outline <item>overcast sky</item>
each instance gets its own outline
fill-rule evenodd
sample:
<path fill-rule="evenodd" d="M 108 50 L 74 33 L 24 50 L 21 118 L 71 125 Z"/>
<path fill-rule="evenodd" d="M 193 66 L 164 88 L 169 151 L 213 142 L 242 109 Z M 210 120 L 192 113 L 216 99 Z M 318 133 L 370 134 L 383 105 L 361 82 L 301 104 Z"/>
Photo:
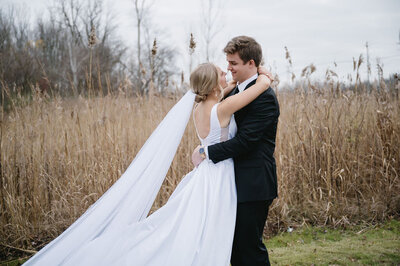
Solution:
<path fill-rule="evenodd" d="M 365 42 L 369 43 L 370 60 L 372 67 L 372 76 L 376 76 L 376 60 L 380 57 L 386 77 L 389 73 L 400 72 L 400 0 L 281 0 L 277 1 L 265 0 L 225 0 L 223 7 L 219 24 L 223 27 L 214 40 L 215 62 L 223 68 L 226 68 L 225 57 L 222 50 L 228 40 L 237 35 L 248 35 L 253 37 L 262 45 L 265 60 L 267 65 L 271 65 L 284 80 L 288 78 L 284 47 L 287 46 L 291 54 L 296 75 L 300 77 L 301 69 L 313 62 L 317 68 L 317 73 L 313 74 L 316 78 L 322 77 L 328 67 L 339 73 L 342 79 L 346 79 L 347 74 L 352 72 L 352 58 L 366 53 Z M 201 0 L 156 0 L 151 9 L 151 23 L 163 33 L 160 42 L 165 42 L 179 50 L 181 54 L 178 60 L 178 66 L 184 69 L 188 69 L 187 45 L 190 32 L 194 32 L 196 38 L 200 39 L 201 21 Z M 133 4 L 133 0 L 105 0 L 106 4 L 112 8 L 118 19 L 118 27 L 120 36 L 130 46 L 135 46 L 135 28 Z M 30 12 L 42 15 L 44 8 L 50 0 L 0 0 L 2 7 L 12 2 L 18 5 L 24 5 Z M 201 56 L 201 44 L 199 41 L 196 52 L 199 64 Z M 366 77 L 365 67 L 362 71 L 362 76 Z M 333 62 L 337 63 L 336 69 Z"/>

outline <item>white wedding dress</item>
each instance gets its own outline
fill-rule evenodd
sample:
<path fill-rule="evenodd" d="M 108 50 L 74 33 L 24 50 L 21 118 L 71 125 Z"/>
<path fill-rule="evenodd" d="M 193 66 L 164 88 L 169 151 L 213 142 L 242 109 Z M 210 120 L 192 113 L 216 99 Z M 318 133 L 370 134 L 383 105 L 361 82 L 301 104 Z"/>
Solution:
<path fill-rule="evenodd" d="M 137 213 L 138 208 L 146 205 L 145 211 L 139 210 L 139 214 L 127 214 L 121 211 L 121 205 L 135 205 L 135 199 L 122 196 L 116 200 L 118 204 L 110 203 L 112 199 L 107 194 L 113 195 L 119 181 L 102 196 L 89 210 L 61 235 L 28 261 L 26 265 L 156 265 L 186 266 L 191 265 L 229 265 L 233 239 L 237 204 L 233 160 L 229 159 L 215 164 L 209 160 L 204 160 L 200 165 L 185 176 L 179 184 L 165 205 L 146 218 L 142 213 L 149 213 L 149 203 L 154 201 L 155 195 L 139 204 L 132 212 Z M 209 135 L 204 139 L 199 138 L 203 145 L 211 145 L 232 138 L 236 133 L 236 125 L 233 116 L 227 128 L 221 128 L 217 115 L 218 103 L 211 110 Z M 146 187 L 140 187 L 140 182 L 143 178 L 143 173 L 132 186 L 121 193 L 129 194 L 135 191 L 154 195 L 154 191 L 146 191 Z M 145 147 L 151 145 L 151 138 L 157 133 L 157 129 L 134 160 L 139 159 L 147 154 Z M 91 230 L 89 219 L 98 211 L 98 217 L 105 217 L 100 224 L 95 218 L 91 221 L 96 230 Z M 135 160 L 125 173 L 134 170 Z M 133 173 L 130 178 L 122 175 L 121 179 L 134 179 Z M 154 183 L 147 180 L 143 184 Z M 147 189 L 154 190 L 158 185 Z M 118 187 L 123 190 L 124 184 Z M 111 207 L 107 209 L 107 202 Z M 85 229 L 93 232 L 87 233 Z M 105 206 L 102 211 L 101 205 Z M 125 200 L 134 201 L 130 203 Z M 141 199 L 140 194 L 137 199 Z"/>

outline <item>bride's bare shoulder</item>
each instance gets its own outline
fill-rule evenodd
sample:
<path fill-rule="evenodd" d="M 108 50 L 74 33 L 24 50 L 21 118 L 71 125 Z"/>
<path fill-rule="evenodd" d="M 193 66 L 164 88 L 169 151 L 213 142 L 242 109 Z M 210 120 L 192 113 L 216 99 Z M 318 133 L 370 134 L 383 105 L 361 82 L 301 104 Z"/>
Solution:
<path fill-rule="evenodd" d="M 226 106 L 228 102 L 224 100 L 220 102 L 217 107 L 217 115 L 219 122 L 221 126 L 221 127 L 225 127 L 228 125 L 232 114 L 231 114 L 226 110 Z"/>

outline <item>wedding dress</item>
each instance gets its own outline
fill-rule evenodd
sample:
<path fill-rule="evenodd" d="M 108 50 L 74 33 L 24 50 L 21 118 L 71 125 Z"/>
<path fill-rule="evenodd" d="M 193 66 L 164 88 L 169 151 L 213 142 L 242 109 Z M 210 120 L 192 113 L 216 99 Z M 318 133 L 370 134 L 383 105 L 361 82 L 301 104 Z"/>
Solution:
<path fill-rule="evenodd" d="M 143 147 L 121 178 L 69 228 L 30 259 L 25 265 L 169 265 L 173 266 L 202 265 L 229 265 L 234 232 L 236 211 L 236 193 L 233 160 L 229 159 L 215 164 L 209 160 L 205 160 L 183 178 L 165 205 L 146 218 L 148 213 L 170 165 L 187 123 L 193 103 L 194 95 L 189 91 L 171 110 Z M 218 103 L 212 107 L 210 118 L 210 130 L 208 136 L 204 139 L 199 138 L 202 144 L 206 146 L 230 139 L 236 134 L 236 125 L 233 116 L 228 127 L 221 129 L 217 115 Z M 163 151 L 164 145 L 169 145 L 162 155 L 156 154 Z M 183 110 L 188 112 L 183 115 Z M 173 153 L 171 158 L 171 148 Z"/>

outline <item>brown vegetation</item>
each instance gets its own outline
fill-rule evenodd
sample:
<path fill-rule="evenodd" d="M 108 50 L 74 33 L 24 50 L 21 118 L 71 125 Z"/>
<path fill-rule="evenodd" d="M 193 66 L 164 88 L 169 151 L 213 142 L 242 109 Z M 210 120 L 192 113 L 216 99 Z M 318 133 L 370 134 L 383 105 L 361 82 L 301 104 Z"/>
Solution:
<path fill-rule="evenodd" d="M 71 100 L 58 98 L 50 99 L 37 93 L 29 104 L 21 104 L 15 98 L 9 112 L 1 111 L 1 129 L 0 240 L 4 244 L 31 249 L 40 247 L 58 235 L 76 219 L 119 178 L 151 133 L 180 96 L 133 98 L 120 93 L 91 99 L 81 98 Z M 275 157 L 277 161 L 279 180 L 279 198 L 273 203 L 268 226 L 274 230 L 299 223 L 324 224 L 336 226 L 365 222 L 378 222 L 392 216 L 398 216 L 400 208 L 400 184 L 399 180 L 400 158 L 400 112 L 399 98 L 384 92 L 374 91 L 370 94 L 350 91 L 325 91 L 278 93 L 281 109 Z M 164 183 L 154 204 L 153 210 L 163 205 L 181 179 L 192 167 L 190 157 L 192 151 L 198 143 L 192 122 L 190 122 Z"/>

